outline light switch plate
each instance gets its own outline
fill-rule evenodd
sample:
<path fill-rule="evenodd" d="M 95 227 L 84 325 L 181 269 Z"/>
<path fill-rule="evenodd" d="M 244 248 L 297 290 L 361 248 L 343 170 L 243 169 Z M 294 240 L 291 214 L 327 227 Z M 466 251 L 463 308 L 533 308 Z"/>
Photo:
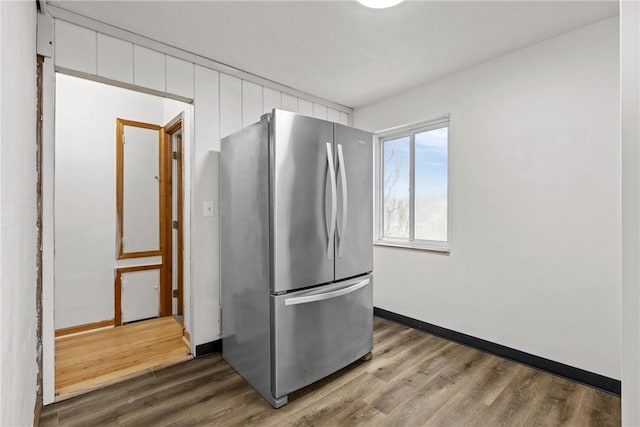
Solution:
<path fill-rule="evenodd" d="M 214 202 L 212 201 L 204 201 L 203 205 L 204 207 L 204 216 L 207 217 L 213 217 L 214 215 Z"/>

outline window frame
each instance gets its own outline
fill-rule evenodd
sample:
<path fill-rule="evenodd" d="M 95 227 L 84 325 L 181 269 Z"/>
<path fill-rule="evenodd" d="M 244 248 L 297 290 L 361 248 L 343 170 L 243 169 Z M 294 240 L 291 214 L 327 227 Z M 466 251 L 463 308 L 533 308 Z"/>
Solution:
<path fill-rule="evenodd" d="M 451 194 L 450 183 L 450 132 L 450 115 L 446 114 L 437 118 L 401 126 L 381 131 L 375 133 L 376 145 L 375 153 L 376 157 L 375 205 L 376 219 L 374 245 L 406 248 L 445 253 L 451 253 L 451 211 L 450 198 Z M 415 135 L 421 133 L 446 127 L 448 128 L 447 137 L 447 241 L 440 241 L 415 239 Z M 409 238 L 386 237 L 383 232 L 384 228 L 384 146 L 385 142 L 395 140 L 404 137 L 409 137 L 410 150 L 409 163 Z"/>

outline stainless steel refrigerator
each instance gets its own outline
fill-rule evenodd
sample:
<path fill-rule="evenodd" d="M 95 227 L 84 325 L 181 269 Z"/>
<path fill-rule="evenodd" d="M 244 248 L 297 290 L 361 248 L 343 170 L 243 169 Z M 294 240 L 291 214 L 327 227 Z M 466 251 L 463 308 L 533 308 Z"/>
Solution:
<path fill-rule="evenodd" d="M 370 133 L 327 121 L 274 109 L 258 122 L 224 138 L 221 144 L 220 168 L 221 256 L 221 286 L 223 358 L 275 408 L 287 404 L 287 395 L 324 377 L 369 354 L 372 349 L 372 250 L 373 188 L 372 184 L 373 140 Z"/>

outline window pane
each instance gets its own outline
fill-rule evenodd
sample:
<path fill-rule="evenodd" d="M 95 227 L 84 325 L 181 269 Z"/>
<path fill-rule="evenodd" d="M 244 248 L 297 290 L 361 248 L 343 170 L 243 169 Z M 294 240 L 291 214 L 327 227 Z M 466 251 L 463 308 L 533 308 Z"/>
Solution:
<path fill-rule="evenodd" d="M 442 128 L 420 133 L 415 135 L 415 239 L 438 241 L 447 241 L 447 192 L 448 150 L 447 146 L 448 136 L 448 128 Z"/>
<path fill-rule="evenodd" d="M 410 181 L 409 177 L 410 171 L 410 140 L 408 136 L 398 139 L 384 142 L 384 161 L 383 166 L 384 170 L 383 193 L 384 197 L 383 202 L 383 214 L 384 236 L 405 238 L 409 238 L 409 187 Z"/>

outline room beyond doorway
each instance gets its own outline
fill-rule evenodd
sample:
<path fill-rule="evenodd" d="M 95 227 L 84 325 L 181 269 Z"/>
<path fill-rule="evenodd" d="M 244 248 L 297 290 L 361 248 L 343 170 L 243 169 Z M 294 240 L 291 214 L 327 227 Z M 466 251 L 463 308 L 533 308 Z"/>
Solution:
<path fill-rule="evenodd" d="M 182 301 L 189 301 L 188 283 L 184 282 L 182 241 L 187 230 L 180 219 L 190 211 L 182 197 L 183 187 L 190 184 L 184 173 L 182 149 L 185 120 L 190 121 L 191 104 L 58 73 L 56 77 L 54 199 L 55 294 L 54 299 L 56 395 L 60 393 L 58 375 L 66 375 L 57 366 L 61 359 L 58 351 L 72 342 L 77 361 L 91 352 L 91 339 L 76 334 L 103 328 L 119 329 L 144 323 L 147 327 L 127 339 L 129 350 L 123 349 L 122 358 L 131 362 L 123 372 L 136 371 L 136 364 L 152 370 L 134 353 L 135 340 L 154 344 L 148 347 L 160 352 L 145 358 L 164 360 L 173 350 L 156 345 L 154 327 L 160 327 L 162 319 L 168 319 L 180 329 L 181 357 L 189 354 L 189 306 Z M 87 344 L 87 351 L 80 348 L 83 343 Z"/>

